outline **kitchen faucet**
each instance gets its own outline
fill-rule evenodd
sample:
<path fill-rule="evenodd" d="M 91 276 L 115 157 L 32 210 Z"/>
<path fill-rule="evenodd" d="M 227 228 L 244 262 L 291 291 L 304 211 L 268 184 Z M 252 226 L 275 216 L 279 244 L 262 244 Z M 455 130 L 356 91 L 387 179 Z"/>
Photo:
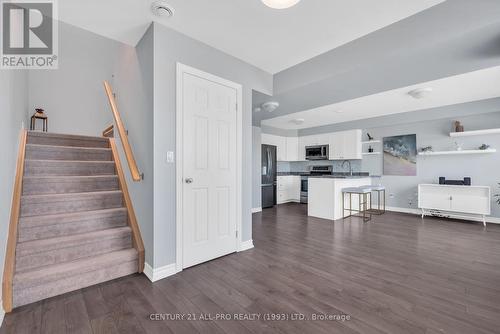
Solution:
<path fill-rule="evenodd" d="M 344 166 L 347 162 L 349 166 L 349 172 L 350 176 L 353 176 L 353 173 L 351 164 L 350 160 L 344 160 L 342 163 L 342 168 L 344 168 Z"/>

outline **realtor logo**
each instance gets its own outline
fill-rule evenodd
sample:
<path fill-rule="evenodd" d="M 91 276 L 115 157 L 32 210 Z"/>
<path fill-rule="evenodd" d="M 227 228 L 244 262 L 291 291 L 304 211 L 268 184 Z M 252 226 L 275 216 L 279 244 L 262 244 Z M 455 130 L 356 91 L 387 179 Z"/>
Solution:
<path fill-rule="evenodd" d="M 1 68 L 6 69 L 56 69 L 58 65 L 57 53 L 58 49 L 57 19 L 56 15 L 57 13 L 55 0 L 46 0 L 42 1 L 34 0 L 1 0 L 1 43 L 2 47 L 1 62 Z"/>

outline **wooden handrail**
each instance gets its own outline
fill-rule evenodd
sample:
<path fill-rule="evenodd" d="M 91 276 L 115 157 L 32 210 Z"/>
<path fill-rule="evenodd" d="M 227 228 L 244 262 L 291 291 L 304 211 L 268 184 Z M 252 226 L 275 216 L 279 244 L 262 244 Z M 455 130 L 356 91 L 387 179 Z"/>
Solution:
<path fill-rule="evenodd" d="M 144 267 L 145 255 L 144 250 L 144 246 L 140 231 L 135 214 L 124 175 L 122 166 L 120 161 L 119 156 L 116 145 L 115 138 L 109 138 L 109 141 L 112 152 L 113 158 L 116 165 L 116 169 L 119 181 L 120 188 L 123 194 L 124 201 L 127 209 L 128 215 L 128 223 L 132 231 L 132 239 L 134 248 L 138 251 L 138 272 L 142 274 Z"/>
<path fill-rule="evenodd" d="M 113 137 L 114 133 L 114 126 L 112 123 L 111 125 L 104 129 L 102 133 L 102 136 L 105 137 Z"/>
<path fill-rule="evenodd" d="M 22 190 L 24 170 L 25 154 L 25 150 L 27 138 L 27 131 L 22 129 L 21 133 L 17 160 L 15 181 L 14 184 L 9 228 L 3 276 L 2 291 L 3 309 L 4 307 L 5 312 L 11 312 L 13 307 L 13 293 L 12 288 L 15 265 L 16 248 L 21 201 Z"/>
<path fill-rule="evenodd" d="M 135 160 L 131 146 L 129 142 L 127 133 L 123 124 L 120 114 L 119 114 L 115 99 L 110 84 L 106 81 L 104 81 L 104 86 L 113 115 L 123 147 L 124 151 L 132 177 L 132 180 L 136 182 L 141 181 L 142 178 Z"/>

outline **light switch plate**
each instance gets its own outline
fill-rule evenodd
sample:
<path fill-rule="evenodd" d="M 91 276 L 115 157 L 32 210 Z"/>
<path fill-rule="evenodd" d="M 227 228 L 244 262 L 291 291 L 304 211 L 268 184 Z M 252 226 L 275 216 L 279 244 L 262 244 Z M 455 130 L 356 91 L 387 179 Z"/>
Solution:
<path fill-rule="evenodd" d="M 166 157 L 167 164 L 168 163 L 174 163 L 175 159 L 174 158 L 174 152 L 172 151 L 168 151 Z"/>

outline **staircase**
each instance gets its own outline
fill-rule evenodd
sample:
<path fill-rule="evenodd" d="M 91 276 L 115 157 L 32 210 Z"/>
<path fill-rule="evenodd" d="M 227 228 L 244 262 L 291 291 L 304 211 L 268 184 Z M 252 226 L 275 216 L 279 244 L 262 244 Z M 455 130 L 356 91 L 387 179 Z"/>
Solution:
<path fill-rule="evenodd" d="M 133 212 L 113 140 L 108 138 L 29 132 L 26 141 L 24 170 L 17 231 L 17 243 L 15 247 L 15 262 L 12 283 L 12 306 L 16 307 L 127 275 L 142 271 L 143 257 L 142 242 L 138 228 L 134 229 L 135 216 Z"/>

